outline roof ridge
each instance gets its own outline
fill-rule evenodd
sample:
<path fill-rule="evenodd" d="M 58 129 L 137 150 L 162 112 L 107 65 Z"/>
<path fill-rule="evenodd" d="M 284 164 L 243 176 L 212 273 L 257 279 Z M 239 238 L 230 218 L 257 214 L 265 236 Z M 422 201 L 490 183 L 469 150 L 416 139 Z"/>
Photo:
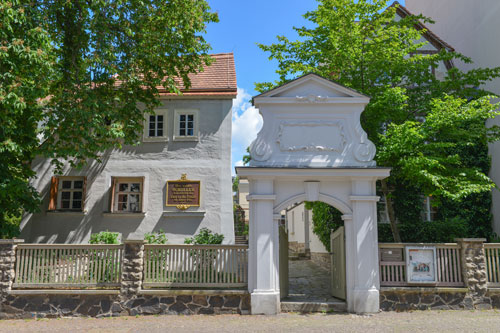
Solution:
<path fill-rule="evenodd" d="M 418 21 L 418 25 L 417 28 L 421 30 L 425 29 L 424 37 L 426 34 L 428 38 L 436 42 L 442 46 L 444 48 L 448 49 L 452 52 L 455 51 L 454 47 L 453 47 L 442 39 L 425 25 L 422 22 Z M 399 12 L 398 11 L 405 16 L 416 16 L 411 12 L 404 6 L 397 1 L 395 1 L 387 8 L 396 7 L 396 12 Z"/>

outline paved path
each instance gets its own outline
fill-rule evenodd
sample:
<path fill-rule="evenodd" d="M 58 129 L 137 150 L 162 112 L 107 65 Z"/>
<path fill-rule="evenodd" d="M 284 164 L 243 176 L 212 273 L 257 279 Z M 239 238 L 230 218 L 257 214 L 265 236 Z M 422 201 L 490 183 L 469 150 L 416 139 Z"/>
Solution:
<path fill-rule="evenodd" d="M 284 301 L 305 302 L 332 302 L 339 301 L 330 295 L 330 281 L 329 268 L 321 267 L 313 262 L 312 260 L 296 260 L 292 261 L 289 261 L 289 296 Z"/>
<path fill-rule="evenodd" d="M 419 311 L 408 313 L 385 312 L 370 316 L 360 316 L 349 314 L 315 314 L 311 315 L 285 314 L 274 316 L 251 316 L 229 315 L 207 316 L 200 315 L 188 316 L 161 316 L 104 318 L 100 319 L 88 318 L 78 318 L 31 320 L 8 320 L 0 321 L 0 332 L 51 332 L 89 333 L 96 332 L 144 332 L 148 333 L 163 332 L 187 332 L 191 333 L 200 332 L 206 333 L 215 332 L 235 332 L 239 333 L 250 332 L 298 332 L 302 333 L 317 332 L 430 332 L 500 332 L 500 311 Z"/>

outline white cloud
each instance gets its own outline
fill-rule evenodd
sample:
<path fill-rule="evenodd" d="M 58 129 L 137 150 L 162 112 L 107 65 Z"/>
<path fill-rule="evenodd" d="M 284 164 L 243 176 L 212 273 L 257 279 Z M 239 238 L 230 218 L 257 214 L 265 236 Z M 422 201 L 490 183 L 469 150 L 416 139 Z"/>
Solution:
<path fill-rule="evenodd" d="M 251 97 L 243 88 L 238 88 L 237 98 L 233 100 L 232 121 L 232 126 L 233 148 L 239 148 L 245 150 L 256 137 L 258 132 L 262 126 L 262 118 L 259 114 L 257 109 L 249 103 Z"/>
<path fill-rule="evenodd" d="M 259 130 L 261 129 L 263 121 L 257 109 L 250 104 L 251 95 L 242 88 L 238 88 L 237 97 L 233 99 L 232 118 L 232 171 L 234 175 L 234 166 L 243 166 L 242 156 L 248 153 L 245 152 L 247 148 L 256 137 Z"/>

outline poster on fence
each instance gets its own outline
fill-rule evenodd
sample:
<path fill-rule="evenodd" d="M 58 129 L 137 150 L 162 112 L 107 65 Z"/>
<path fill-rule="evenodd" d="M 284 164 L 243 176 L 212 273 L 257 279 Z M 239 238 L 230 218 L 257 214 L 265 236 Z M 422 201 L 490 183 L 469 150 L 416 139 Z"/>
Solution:
<path fill-rule="evenodd" d="M 436 251 L 435 247 L 429 246 L 406 246 L 406 256 L 407 278 L 407 283 L 420 284 L 434 284 L 437 282 L 436 261 Z"/>

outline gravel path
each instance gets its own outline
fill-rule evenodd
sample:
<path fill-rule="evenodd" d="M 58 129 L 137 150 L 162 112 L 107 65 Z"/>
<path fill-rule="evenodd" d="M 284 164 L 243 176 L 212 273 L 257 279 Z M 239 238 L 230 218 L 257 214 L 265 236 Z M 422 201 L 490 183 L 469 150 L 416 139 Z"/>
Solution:
<path fill-rule="evenodd" d="M 158 332 L 297 332 L 305 333 L 314 332 L 410 332 L 424 331 L 429 332 L 500 332 L 500 311 L 490 311 L 418 311 L 406 313 L 387 312 L 369 316 L 360 316 L 349 314 L 313 314 L 309 315 L 293 314 L 282 314 L 275 316 L 242 316 L 238 315 L 198 316 L 160 316 L 105 318 L 100 319 L 90 318 L 78 318 L 27 320 L 8 320 L 0 321 L 0 332 L 87 332 L 145 332 L 149 333 Z"/>

